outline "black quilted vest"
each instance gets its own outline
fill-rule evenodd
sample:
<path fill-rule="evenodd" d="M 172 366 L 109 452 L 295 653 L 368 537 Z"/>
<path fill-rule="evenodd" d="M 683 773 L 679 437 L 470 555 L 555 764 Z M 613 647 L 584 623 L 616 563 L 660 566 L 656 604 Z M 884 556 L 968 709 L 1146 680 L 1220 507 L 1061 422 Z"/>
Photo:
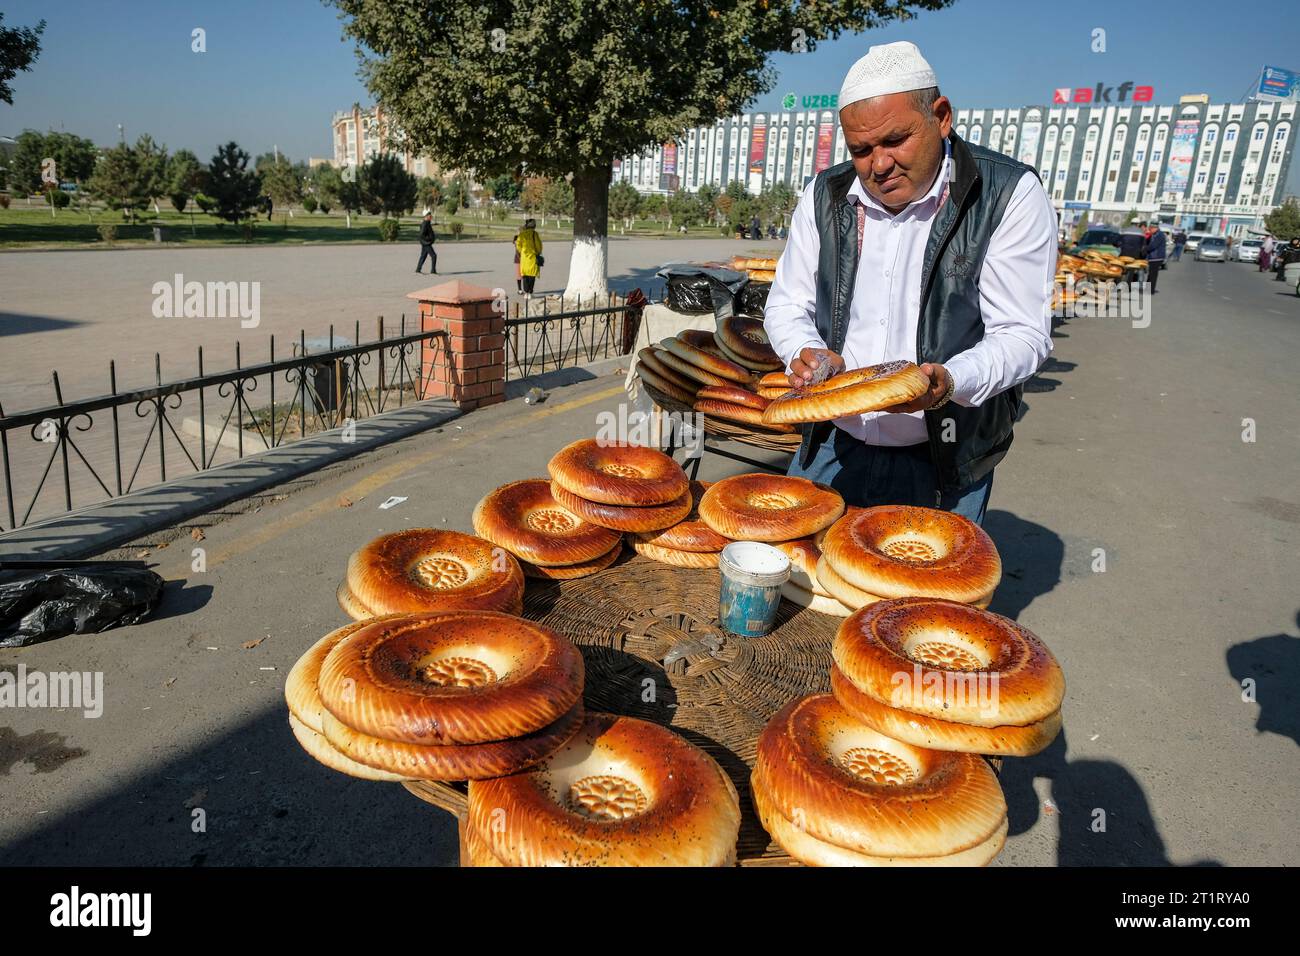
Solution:
<path fill-rule="evenodd" d="M 952 169 L 949 198 L 933 220 L 924 258 L 915 361 L 942 363 L 978 342 L 984 335 L 978 292 L 980 274 L 987 246 L 1021 177 L 1031 168 L 1001 154 L 969 144 L 950 133 Z M 821 240 L 816 287 L 816 327 L 831 350 L 843 353 L 858 261 L 856 211 L 847 194 L 856 174 L 850 160 L 820 172 L 813 182 L 816 222 Z M 1012 428 L 1020 407 L 1022 388 L 1017 386 L 992 397 L 976 409 L 950 402 L 936 412 L 925 412 L 930 451 L 938 479 L 936 502 L 940 493 L 962 491 L 985 476 L 1004 456 L 1012 441 Z M 800 462 L 806 465 L 835 426 L 827 422 L 803 425 Z"/>

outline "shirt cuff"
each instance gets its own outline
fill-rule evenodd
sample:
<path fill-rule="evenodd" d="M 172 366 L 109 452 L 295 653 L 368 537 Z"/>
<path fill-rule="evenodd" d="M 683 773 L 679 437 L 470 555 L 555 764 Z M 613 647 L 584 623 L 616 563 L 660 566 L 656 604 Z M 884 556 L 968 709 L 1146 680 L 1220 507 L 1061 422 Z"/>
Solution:
<path fill-rule="evenodd" d="M 974 407 L 973 399 L 979 390 L 979 381 L 974 364 L 968 361 L 963 361 L 963 356 L 958 355 L 943 365 L 953 382 L 954 386 L 951 400 L 957 404 L 967 407 Z"/>

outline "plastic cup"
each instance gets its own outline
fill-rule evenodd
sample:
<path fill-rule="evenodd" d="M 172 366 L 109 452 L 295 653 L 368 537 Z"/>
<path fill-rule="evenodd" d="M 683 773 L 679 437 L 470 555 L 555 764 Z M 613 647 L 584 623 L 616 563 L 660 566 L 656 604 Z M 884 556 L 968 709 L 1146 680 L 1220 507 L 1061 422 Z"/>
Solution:
<path fill-rule="evenodd" d="M 760 637 L 772 631 L 781 597 L 781 586 L 789 579 L 791 567 L 789 557 L 779 549 L 764 543 L 740 540 L 727 545 L 721 552 L 719 563 L 721 578 L 719 605 L 719 623 L 728 632 L 744 637 Z"/>

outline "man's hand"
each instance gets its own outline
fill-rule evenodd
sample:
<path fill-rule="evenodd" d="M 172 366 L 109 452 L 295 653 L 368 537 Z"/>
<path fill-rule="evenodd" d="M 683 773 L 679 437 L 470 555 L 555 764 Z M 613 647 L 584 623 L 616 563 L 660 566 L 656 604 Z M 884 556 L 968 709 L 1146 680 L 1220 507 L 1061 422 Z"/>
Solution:
<path fill-rule="evenodd" d="M 788 378 L 792 388 L 804 387 L 814 381 L 815 374 L 823 361 L 831 363 L 830 375 L 845 371 L 845 361 L 841 356 L 828 350 L 805 348 L 792 362 Z"/>
<path fill-rule="evenodd" d="M 909 402 L 895 405 L 882 410 L 891 413 L 908 413 L 926 410 L 940 402 L 948 392 L 951 379 L 946 369 L 940 363 L 925 363 L 919 366 L 921 372 L 929 377 L 930 385 L 926 392 Z"/>

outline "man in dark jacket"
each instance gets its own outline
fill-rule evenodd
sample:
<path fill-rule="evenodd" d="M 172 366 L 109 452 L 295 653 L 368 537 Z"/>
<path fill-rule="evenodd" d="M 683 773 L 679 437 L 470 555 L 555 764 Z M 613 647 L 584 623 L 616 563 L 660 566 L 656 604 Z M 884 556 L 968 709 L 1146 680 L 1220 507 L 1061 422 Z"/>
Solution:
<path fill-rule="evenodd" d="M 421 254 L 415 271 L 420 274 L 426 258 L 431 259 L 431 274 L 436 275 L 437 256 L 433 246 L 436 237 L 432 226 L 430 210 L 425 208 L 420 233 Z"/>
<path fill-rule="evenodd" d="M 934 72 L 912 43 L 899 42 L 873 48 L 850 69 L 839 98 L 841 125 L 851 159 L 819 173 L 803 191 L 767 302 L 764 326 L 796 389 L 832 372 L 904 361 L 918 363 L 926 388 L 912 399 L 884 409 L 802 426 L 803 442 L 788 472 L 831 485 L 852 505 L 903 504 L 942 508 L 981 522 L 987 505 L 994 469 L 1011 444 L 1023 383 L 1032 377 L 1051 350 L 1049 304 L 1055 272 L 1058 227 L 1054 210 L 1034 170 L 1004 155 L 966 143 L 952 132 L 952 105 L 939 92 Z"/>
<path fill-rule="evenodd" d="M 1166 240 L 1163 232 L 1156 225 L 1149 228 L 1144 255 L 1148 264 L 1147 271 L 1147 278 L 1150 293 L 1155 295 L 1158 272 L 1164 267 L 1166 255 Z"/>

